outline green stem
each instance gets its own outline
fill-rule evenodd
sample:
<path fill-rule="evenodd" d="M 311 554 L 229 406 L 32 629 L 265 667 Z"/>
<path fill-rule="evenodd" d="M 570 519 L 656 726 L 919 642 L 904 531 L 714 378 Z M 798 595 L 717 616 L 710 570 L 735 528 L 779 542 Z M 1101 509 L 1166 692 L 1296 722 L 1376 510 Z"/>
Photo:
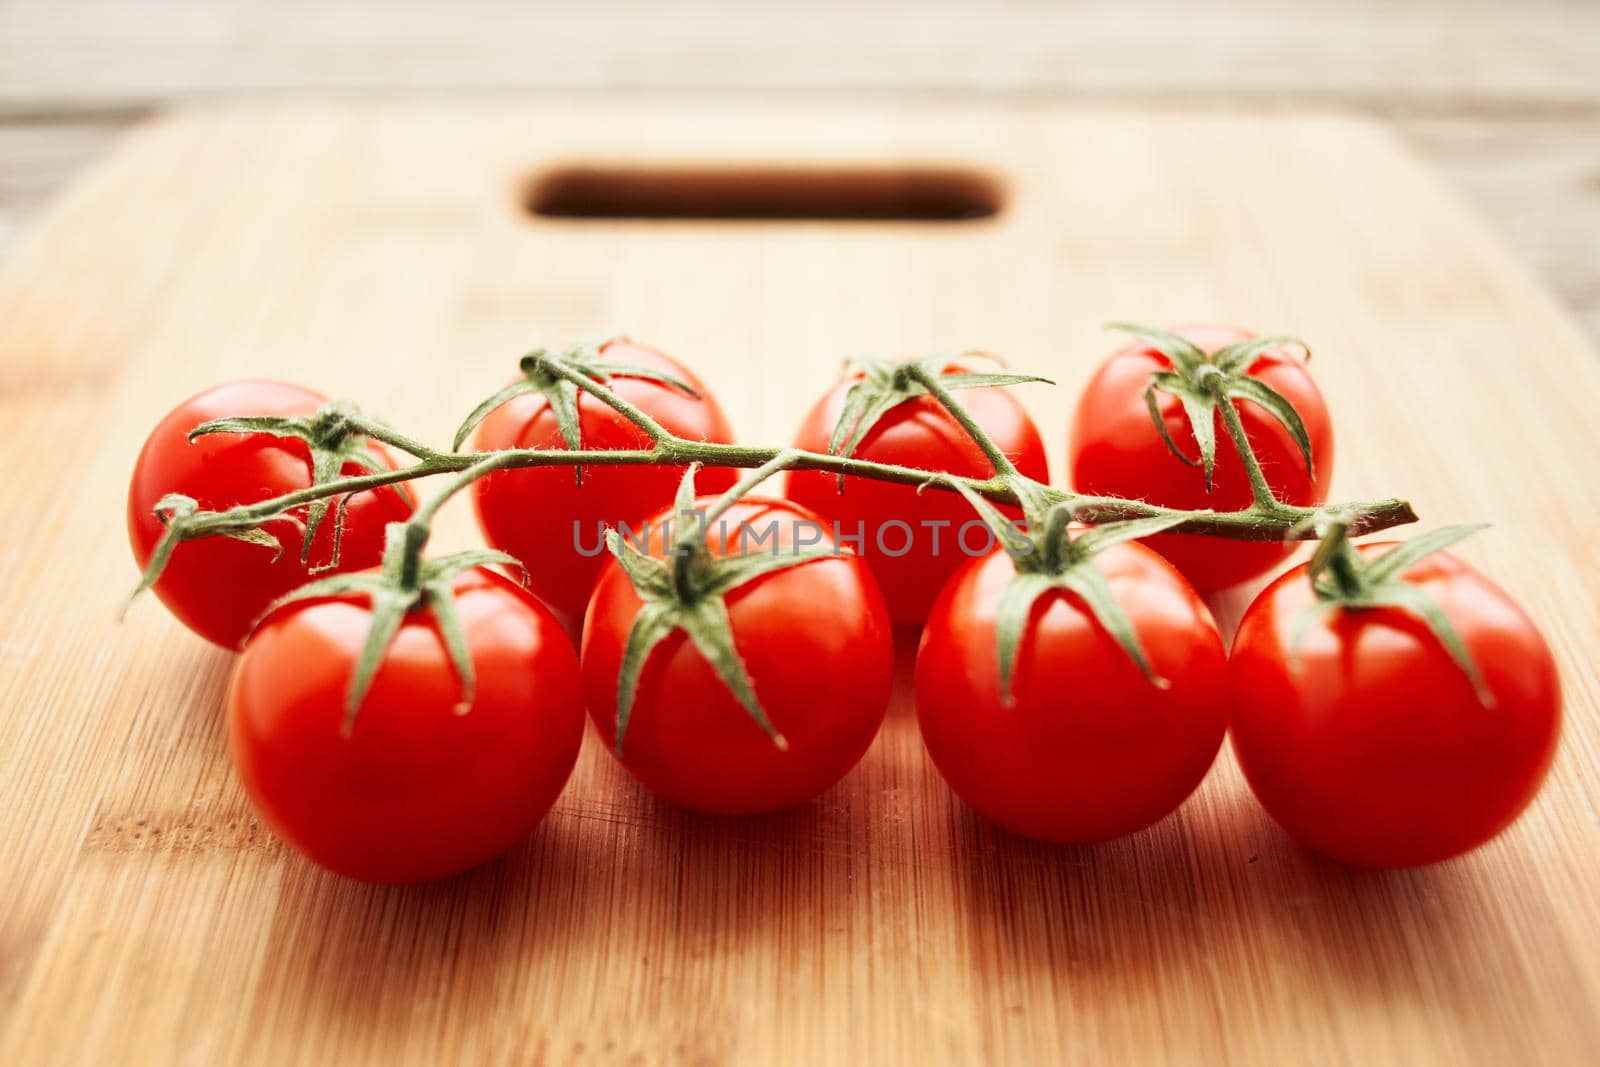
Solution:
<path fill-rule="evenodd" d="M 347 418 L 348 423 L 361 434 L 398 449 L 420 460 L 438 460 L 448 455 L 410 437 L 379 421 L 371 419 L 358 413 L 352 413 Z"/>
<path fill-rule="evenodd" d="M 260 524 L 321 499 L 380 488 L 433 475 L 464 472 L 493 456 L 493 471 L 558 466 L 688 466 L 693 463 L 743 469 L 758 468 L 773 461 L 783 450 L 688 440 L 669 436 L 655 450 L 588 450 L 532 449 L 495 452 L 440 453 L 438 457 L 394 470 L 342 478 L 255 503 L 215 512 L 197 513 L 189 527 L 189 537 L 198 537 Z M 1206 534 L 1245 541 L 1304 540 L 1317 537 L 1313 529 L 1292 529 L 1318 510 L 1275 503 L 1269 511 L 1253 506 L 1235 512 L 1189 512 L 1130 499 L 1079 494 L 1053 487 L 1040 487 L 1049 501 L 1070 503 L 1076 519 L 1090 524 L 1124 519 L 1188 514 L 1193 517 L 1175 532 Z M 873 480 L 953 491 L 949 483 L 957 480 L 976 493 L 999 504 L 1019 504 L 1016 488 L 999 479 L 930 478 L 930 471 L 796 449 L 789 464 L 792 469 L 852 475 Z M 1353 515 L 1351 533 L 1358 536 L 1417 521 L 1408 502 L 1395 498 L 1340 505 Z"/>
<path fill-rule="evenodd" d="M 732 487 L 719 496 L 706 513 L 705 520 L 707 527 L 721 517 L 743 497 L 774 474 L 792 466 L 803 453 L 794 449 L 783 449 L 766 462 L 743 477 Z"/>
<path fill-rule="evenodd" d="M 1262 470 L 1258 459 L 1249 441 L 1239 412 L 1232 400 L 1216 383 L 1222 382 L 1223 376 L 1219 373 L 1210 378 L 1208 387 L 1215 398 L 1228 433 L 1242 462 L 1251 486 L 1254 507 L 1263 510 L 1273 510 L 1282 506 L 1277 500 Z"/>
<path fill-rule="evenodd" d="M 919 384 L 940 403 L 984 453 L 994 468 L 997 477 L 1006 478 L 1018 476 L 1018 471 L 1011 460 L 976 422 L 966 410 L 938 380 L 939 375 L 931 373 L 928 368 L 918 363 L 910 363 L 904 369 L 908 377 Z"/>
<path fill-rule="evenodd" d="M 1328 531 L 1326 538 L 1332 545 L 1327 561 L 1327 569 L 1341 597 L 1356 599 L 1363 595 L 1367 584 L 1361 576 L 1360 562 L 1348 540 L 1348 528 L 1342 524 L 1337 524 Z"/>
<path fill-rule="evenodd" d="M 431 534 L 431 529 L 426 523 L 420 524 L 412 521 L 405 524 L 403 537 L 402 554 L 399 570 L 399 581 L 402 589 L 414 592 L 419 586 L 423 550 Z"/>
<path fill-rule="evenodd" d="M 1065 532 L 1075 517 L 1072 507 L 1058 505 L 1048 510 L 1042 541 L 1044 546 L 1046 573 L 1053 574 L 1061 570 L 1063 551 L 1070 547 Z"/>
<path fill-rule="evenodd" d="M 567 365 L 563 360 L 542 353 L 529 358 L 534 359 L 538 370 L 569 382 L 581 390 L 589 393 L 621 414 L 647 435 L 652 442 L 659 443 L 673 436 L 651 416 L 590 376 Z"/>
<path fill-rule="evenodd" d="M 798 452 L 792 448 L 779 451 L 773 458 L 744 476 L 733 486 L 720 495 L 705 512 L 692 532 L 680 533 L 676 546 L 678 550 L 673 563 L 673 580 L 681 599 L 687 602 L 693 598 L 695 568 L 701 564 L 701 559 L 707 555 L 707 548 L 698 539 L 707 535 L 712 525 L 746 495 L 774 474 L 792 465 Z"/>
<path fill-rule="evenodd" d="M 1186 516 L 1174 532 L 1212 535 L 1237 540 L 1274 541 L 1315 538 L 1316 532 L 1308 520 L 1317 509 L 1282 504 L 1273 497 L 1230 398 L 1219 395 L 1225 422 L 1252 485 L 1253 505 L 1235 512 L 1185 511 L 1125 498 L 1085 495 L 1044 485 L 1019 473 L 1012 462 L 933 375 L 913 364 L 907 372 L 952 415 L 994 465 L 996 473 L 985 479 L 967 478 L 896 465 L 803 450 L 752 447 L 678 437 L 602 383 L 548 355 L 536 355 L 536 369 L 568 381 L 626 417 L 653 441 L 650 449 L 605 450 L 521 449 L 492 452 L 440 452 L 365 417 L 351 416 L 363 433 L 418 457 L 418 463 L 400 469 L 341 478 L 267 500 L 222 511 L 196 513 L 185 522 L 184 539 L 250 528 L 316 501 L 439 474 L 458 474 L 441 492 L 422 505 L 411 522 L 424 531 L 439 507 L 464 487 L 492 471 L 553 466 L 688 466 L 692 464 L 756 470 L 733 496 L 718 502 L 721 509 L 777 469 L 810 470 L 954 492 L 954 482 L 998 504 L 1046 507 L 1065 505 L 1075 520 L 1093 524 L 1127 519 Z M 1352 536 L 1417 521 L 1407 501 L 1393 498 L 1344 505 Z"/>

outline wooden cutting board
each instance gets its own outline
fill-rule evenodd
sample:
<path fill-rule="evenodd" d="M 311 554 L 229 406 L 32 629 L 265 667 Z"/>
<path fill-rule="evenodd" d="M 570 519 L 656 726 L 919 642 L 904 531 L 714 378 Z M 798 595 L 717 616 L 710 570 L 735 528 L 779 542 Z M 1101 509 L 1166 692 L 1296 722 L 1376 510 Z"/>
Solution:
<path fill-rule="evenodd" d="M 1059 111 L 694 109 L 392 104 L 201 111 L 159 119 L 137 130 L 54 206 L 0 267 L 0 502 L 8 518 L 0 559 L 0 1062 L 952 1062 L 1522 1062 L 1593 1062 L 1600 1047 L 1600 730 L 1597 715 L 1600 361 L 1529 275 L 1380 128 L 1332 116 Z M 1026 392 L 1060 470 L 1071 398 L 1112 342 L 1101 322 L 1230 321 L 1308 337 L 1339 431 L 1336 498 L 1409 494 L 1429 525 L 1481 519 L 1496 525 L 1461 549 L 1523 601 L 1559 653 L 1567 695 L 1567 734 L 1546 790 L 1514 830 L 1469 858 L 1410 873 L 1352 871 L 1298 849 L 1260 812 L 1227 753 L 1181 812 L 1140 835 L 1098 848 L 1046 848 L 998 832 L 958 806 L 921 751 L 907 692 L 911 644 L 885 731 L 858 771 L 813 805 L 775 818 L 732 821 L 685 814 L 642 794 L 590 737 L 568 791 L 534 837 L 499 862 L 439 886 L 375 889 L 326 875 L 283 847 L 255 820 L 226 760 L 220 708 L 231 657 L 181 630 L 152 599 L 113 623 L 134 574 L 121 530 L 124 483 L 142 435 L 178 399 L 224 378 L 267 375 L 311 383 L 439 442 L 527 349 L 620 330 L 679 355 L 711 381 L 744 439 L 780 443 L 847 354 L 919 355 L 980 345 L 1062 384 Z M 863 211 L 1000 209 L 972 221 L 741 221 L 533 218 L 524 209 L 539 175 L 572 165 L 671 169 L 691 197 L 705 194 L 708 168 L 806 165 Z M 471 543 L 470 515 L 456 507 L 444 542 Z M 535 195 L 587 210 L 579 186 Z M 1216 603 L 1229 627 L 1249 592 Z M 780 181 L 761 195 L 796 207 Z"/>

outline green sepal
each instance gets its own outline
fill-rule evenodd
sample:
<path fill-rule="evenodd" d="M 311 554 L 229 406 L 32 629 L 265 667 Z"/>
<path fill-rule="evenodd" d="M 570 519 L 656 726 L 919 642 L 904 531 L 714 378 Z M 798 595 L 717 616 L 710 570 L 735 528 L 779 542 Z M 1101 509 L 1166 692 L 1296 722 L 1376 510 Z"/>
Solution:
<path fill-rule="evenodd" d="M 540 392 L 540 387 L 530 379 L 524 377 L 500 389 L 475 407 L 457 429 L 452 442 L 452 450 L 459 451 L 468 437 L 482 422 L 491 413 L 502 405 L 519 396 Z"/>
<path fill-rule="evenodd" d="M 1418 586 L 1398 581 L 1382 585 L 1372 596 L 1371 603 L 1375 606 L 1387 606 L 1406 612 L 1419 620 L 1428 628 L 1468 679 L 1481 705 L 1487 708 L 1493 706 L 1494 698 L 1485 681 L 1473 656 L 1438 603 Z"/>
<path fill-rule="evenodd" d="M 342 546 L 349 505 L 356 493 L 348 493 L 340 496 L 333 502 L 332 513 L 333 528 L 331 552 L 326 562 L 319 564 L 311 564 L 303 557 L 302 562 L 307 565 L 308 576 L 313 576 L 338 569 L 342 555 Z M 309 539 L 303 540 L 303 544 L 309 544 Z"/>
<path fill-rule="evenodd" d="M 306 418 L 281 416 L 230 416 L 208 420 L 197 425 L 187 432 L 187 438 L 191 444 L 198 437 L 221 433 L 248 435 L 260 434 L 283 438 L 288 436 L 305 441 L 309 433 L 309 424 Z"/>
<path fill-rule="evenodd" d="M 1018 569 L 1003 591 L 997 608 L 996 631 L 996 649 L 1001 697 L 1008 707 L 1015 701 L 1013 688 L 1015 664 L 1031 613 L 1039 598 L 1054 591 L 1064 591 L 1075 595 L 1100 627 L 1115 640 L 1149 683 L 1158 688 L 1167 689 L 1171 684 L 1154 672 L 1130 619 L 1113 592 L 1103 571 L 1089 558 L 1083 558 L 1054 573 Z"/>
<path fill-rule="evenodd" d="M 946 477 L 930 478 L 929 484 L 944 484 L 956 490 L 977 513 L 995 535 L 1000 545 L 1012 559 L 1015 566 L 1021 569 L 1032 566 L 1025 562 L 1039 550 L 1034 539 L 1020 529 L 989 500 L 976 492 L 959 479 Z M 1035 508 L 1024 505 L 1025 514 L 1033 513 Z M 1017 486 L 1019 490 L 1030 483 L 1026 481 L 1019 481 Z"/>
<path fill-rule="evenodd" d="M 1054 384 L 1050 379 L 1032 375 L 978 372 L 943 373 L 958 357 L 942 356 L 907 362 L 862 359 L 847 361 L 846 367 L 855 366 L 864 375 L 847 390 L 841 413 L 831 433 L 828 448 L 830 454 L 849 458 L 886 414 L 907 402 L 927 394 L 928 390 L 905 373 L 907 367 L 919 366 L 938 378 L 940 385 L 948 390 L 995 387 L 1034 383 Z M 842 492 L 845 475 L 839 474 L 836 481 Z"/>
<path fill-rule="evenodd" d="M 1274 348 L 1289 346 L 1299 347 L 1304 353 L 1304 362 L 1310 362 L 1311 349 L 1305 342 L 1296 337 L 1285 335 L 1270 335 L 1241 341 L 1218 350 L 1211 358 L 1224 372 L 1231 374 L 1244 374 L 1260 355 Z"/>
<path fill-rule="evenodd" d="M 368 473 L 380 473 L 386 469 L 383 463 L 364 446 L 364 438 L 346 437 L 337 448 L 329 449 L 312 444 L 312 486 L 336 482 L 342 475 L 344 464 L 353 464 Z M 325 497 L 312 502 L 308 507 L 300 558 L 303 565 L 308 565 L 314 539 L 333 503 L 332 499 Z M 332 553 L 335 561 L 338 557 L 344 523 L 336 521 Z M 347 507 L 348 495 L 341 505 Z"/>
<path fill-rule="evenodd" d="M 459 451 L 469 435 L 494 410 L 518 396 L 539 393 L 549 405 L 566 448 L 572 452 L 583 449 L 578 395 L 580 389 L 574 382 L 549 372 L 546 365 L 557 360 L 566 367 L 601 383 L 607 383 L 615 377 L 626 377 L 656 382 L 697 398 L 701 395 L 692 385 L 676 376 L 657 369 L 603 359 L 602 350 L 614 337 L 595 342 L 587 342 L 574 346 L 558 356 L 543 348 L 534 349 L 520 360 L 519 365 L 523 377 L 498 391 L 474 408 L 456 431 L 451 448 Z M 582 485 L 583 469 L 574 467 L 577 483 Z"/>
<path fill-rule="evenodd" d="M 222 532 L 218 535 L 242 542 L 272 549 L 274 554 L 271 562 L 276 562 L 283 557 L 284 548 L 278 537 L 261 527 L 251 528 Z"/>
<path fill-rule="evenodd" d="M 1176 372 L 1159 372 L 1153 375 L 1144 393 L 1148 411 L 1163 441 L 1171 453 L 1186 464 L 1203 468 L 1207 492 L 1212 488 L 1216 456 L 1215 423 L 1215 398 Z M 1155 396 L 1157 390 L 1170 394 L 1180 400 L 1200 454 L 1200 459 L 1192 459 L 1183 453 L 1169 433 Z"/>
<path fill-rule="evenodd" d="M 475 677 L 469 648 L 454 600 L 453 579 L 466 570 L 496 564 L 521 568 L 521 563 L 506 553 L 486 549 L 472 550 L 421 562 L 415 587 L 409 589 L 399 578 L 401 550 L 406 523 L 390 523 L 383 567 L 376 571 L 334 575 L 306 584 L 273 602 L 252 625 L 251 633 L 280 609 L 296 604 L 321 600 L 361 597 L 367 599 L 372 619 L 346 693 L 341 731 L 347 737 L 353 730 L 363 702 L 388 649 L 396 638 L 407 614 L 414 610 L 428 610 L 460 684 L 461 698 L 453 710 L 460 715 L 470 710 L 475 694 Z"/>
<path fill-rule="evenodd" d="M 1089 527 L 1077 535 L 1073 540 L 1074 549 L 1082 556 L 1093 556 L 1115 545 L 1155 535 L 1181 525 L 1195 517 L 1211 514 L 1209 510 L 1123 520 Z"/>
<path fill-rule="evenodd" d="M 672 604 L 666 601 L 646 599 L 629 630 L 619 670 L 614 735 L 614 750 L 620 756 L 623 750 L 624 739 L 644 667 L 654 649 L 678 628 L 678 616 Z"/>
<path fill-rule="evenodd" d="M 885 388 L 870 378 L 864 378 L 852 384 L 847 391 L 841 415 L 830 436 L 828 450 L 830 454 L 846 457 L 850 457 L 883 416 L 911 397 L 891 388 Z"/>
<path fill-rule="evenodd" d="M 1018 570 L 1002 591 L 996 615 L 997 653 L 1000 691 L 1003 704 L 1009 707 L 1014 703 L 1013 673 L 1022 638 L 1034 605 L 1040 597 L 1058 586 L 1053 576 Z"/>
<path fill-rule="evenodd" d="M 367 636 L 355 666 L 346 696 L 341 732 L 348 737 L 353 731 L 360 708 L 385 654 L 397 635 L 406 615 L 418 602 L 421 591 L 405 591 L 389 585 L 378 585 L 369 592 L 371 620 Z"/>
<path fill-rule="evenodd" d="M 818 549 L 801 552 L 748 554 L 712 559 L 701 540 L 706 532 L 697 527 L 686 527 L 673 538 L 673 560 L 665 562 L 641 551 L 614 530 L 607 531 L 606 544 L 643 603 L 628 632 L 618 678 L 614 746 L 620 756 L 643 672 L 652 652 L 673 633 L 682 631 L 749 716 L 780 750 L 788 744 L 767 716 L 734 642 L 725 596 L 749 582 L 775 572 L 837 555 L 836 549 Z M 675 506 L 677 516 L 694 512 L 694 466 L 680 483 Z"/>
<path fill-rule="evenodd" d="M 217 513 L 201 511 L 196 500 L 183 494 L 169 493 L 161 498 L 152 509 L 165 527 L 137 584 L 123 604 L 118 614 L 120 622 L 134 601 L 157 582 L 169 563 L 176 548 L 182 541 L 190 539 L 191 533 L 200 521 L 212 517 Z M 201 536 L 221 536 L 274 550 L 273 563 L 281 558 L 284 550 L 280 538 L 259 526 L 214 529 Z M 280 516 L 289 521 L 295 521 L 292 516 Z"/>
<path fill-rule="evenodd" d="M 679 619 L 679 626 L 754 721 L 778 749 L 787 750 L 789 746 L 785 737 L 774 728 L 756 694 L 747 670 L 734 645 L 730 618 L 726 602 L 721 595 L 711 595 L 695 601 Z"/>
<path fill-rule="evenodd" d="M 496 564 L 521 570 L 523 566 L 520 560 L 504 552 L 478 548 L 426 561 L 422 564 L 419 588 L 422 594 L 422 606 L 433 614 L 436 627 L 457 675 L 461 690 L 461 697 L 454 709 L 456 714 L 463 715 L 469 712 L 475 698 L 475 674 L 465 633 L 456 606 L 453 587 L 454 578 L 467 570 Z"/>
<path fill-rule="evenodd" d="M 1405 540 L 1366 561 L 1365 572 L 1367 579 L 1375 583 L 1384 583 L 1397 579 L 1402 573 L 1432 554 L 1443 550 L 1488 527 L 1487 522 L 1443 527 Z"/>
<path fill-rule="evenodd" d="M 1013 703 L 1013 674 L 1021 641 L 1036 600 L 1055 589 L 1075 594 L 1102 629 L 1116 641 L 1151 684 L 1164 689 L 1170 684 L 1154 673 L 1133 627 L 1093 557 L 1115 545 L 1162 532 L 1190 520 L 1189 512 L 1115 522 L 1091 527 L 1074 536 L 1070 528 L 1071 508 L 1063 501 L 1048 501 L 1042 490 L 1025 481 L 1019 483 L 1020 494 L 1030 527 L 1026 535 L 1020 533 L 994 504 L 956 479 L 941 479 L 958 491 L 996 534 L 1010 556 L 1014 571 L 997 605 L 996 648 L 1001 696 L 1006 705 Z M 1024 543 L 1013 546 L 1013 537 Z"/>
<path fill-rule="evenodd" d="M 1309 358 L 1310 348 L 1296 338 L 1280 335 L 1252 338 L 1223 348 L 1208 356 L 1201 348 L 1171 332 L 1116 322 L 1109 327 L 1130 334 L 1168 357 L 1174 369 L 1153 373 L 1143 395 L 1151 419 L 1165 445 L 1176 458 L 1189 465 L 1202 467 L 1208 493 L 1213 486 L 1216 451 L 1215 415 L 1218 403 L 1238 399 L 1254 402 L 1285 428 L 1301 453 L 1309 477 L 1315 476 L 1310 438 L 1300 414 L 1285 397 L 1260 380 L 1248 376 L 1249 368 L 1264 351 L 1289 344 L 1300 346 Z M 1187 456 L 1173 439 L 1166 426 L 1156 395 L 1158 391 L 1179 398 L 1199 450 L 1199 460 Z"/>
<path fill-rule="evenodd" d="M 670 594 L 672 587 L 671 569 L 664 562 L 641 551 L 614 529 L 606 531 L 607 547 L 642 598 L 659 598 Z"/>
<path fill-rule="evenodd" d="M 1124 322 L 1110 322 L 1105 328 L 1126 334 L 1145 343 L 1168 357 L 1174 367 L 1185 374 L 1191 373 L 1206 360 L 1205 352 L 1192 342 L 1173 332 Z"/>
<path fill-rule="evenodd" d="M 702 579 L 704 592 L 719 596 L 730 592 L 754 579 L 779 571 L 823 559 L 841 557 L 838 548 L 815 548 L 777 553 L 742 554 L 718 559 Z"/>
<path fill-rule="evenodd" d="M 1061 577 L 1064 587 L 1077 594 L 1103 629 L 1117 642 L 1138 668 L 1148 683 L 1159 689 L 1170 689 L 1170 682 L 1156 673 L 1149 662 L 1131 622 L 1111 588 L 1104 572 L 1090 561 L 1086 560 L 1063 571 Z"/>
<path fill-rule="evenodd" d="M 697 499 L 696 478 L 703 465 L 695 461 L 686 468 L 675 490 L 674 497 L 674 516 L 679 517 L 695 511 L 695 504 Z M 674 547 L 685 547 L 696 540 L 694 534 L 687 534 L 680 528 L 675 540 Z"/>
<path fill-rule="evenodd" d="M 1056 384 L 1054 380 L 1043 376 L 1006 373 L 974 372 L 942 373 L 938 378 L 938 383 L 948 390 L 958 390 L 974 388 L 1005 387 L 1024 384 Z"/>
<path fill-rule="evenodd" d="M 700 392 L 685 380 L 658 369 L 638 365 L 606 360 L 584 364 L 585 369 L 602 382 L 607 382 L 614 377 L 624 377 L 650 381 L 669 386 L 693 398 L 700 398 Z"/>
<path fill-rule="evenodd" d="M 165 526 L 162 536 L 158 539 L 149 561 L 141 574 L 140 580 L 124 602 L 118 616 L 119 621 L 125 616 L 128 609 L 135 600 L 159 580 L 178 544 L 184 539 L 185 520 L 198 511 L 198 501 L 182 494 L 170 493 L 162 497 L 152 509 Z"/>
<path fill-rule="evenodd" d="M 349 426 L 346 417 L 354 408 L 346 401 L 332 401 L 309 416 L 238 416 L 218 418 L 201 423 L 188 432 L 189 440 L 216 433 L 261 434 L 298 440 L 307 446 L 311 462 L 311 487 L 329 484 L 342 477 L 344 466 L 351 463 L 367 473 L 382 473 L 387 467 L 366 447 L 367 437 Z M 333 501 L 324 498 L 309 503 L 303 529 L 300 558 L 302 565 L 309 564 L 312 545 Z M 343 527 L 342 522 L 336 524 L 332 556 L 338 558 Z M 334 564 L 315 568 L 319 571 L 330 569 Z M 239 537 L 254 543 L 262 543 L 251 538 Z"/>
<path fill-rule="evenodd" d="M 568 451 L 577 451 L 582 449 L 582 435 L 578 404 L 578 387 L 572 382 L 544 371 L 544 363 L 551 355 L 544 349 L 537 349 L 522 358 L 519 365 L 529 388 L 525 391 L 539 393 L 549 406 L 564 444 Z M 458 429 L 457 438 L 462 438 L 475 424 L 469 415 L 469 422 Z M 581 356 L 575 351 L 568 360 L 575 368 L 582 368 Z M 573 467 L 576 484 L 583 485 L 583 467 Z M 494 408 L 481 405 L 472 414 L 485 416 Z"/>
<path fill-rule="evenodd" d="M 1316 598 L 1291 624 L 1290 652 L 1296 654 L 1307 632 L 1318 619 L 1338 611 L 1383 608 L 1398 610 L 1422 622 L 1466 676 L 1482 706 L 1493 707 L 1494 698 L 1473 656 L 1439 604 L 1419 586 L 1403 581 L 1404 572 L 1424 559 L 1485 528 L 1485 524 L 1467 524 L 1442 528 L 1414 537 L 1372 557 L 1364 557 L 1347 542 L 1345 521 L 1331 520 L 1325 524 L 1323 539 L 1306 567 Z"/>
<path fill-rule="evenodd" d="M 1242 375 L 1227 377 L 1222 387 L 1227 396 L 1251 401 L 1263 409 L 1289 433 L 1302 455 L 1308 478 L 1314 477 L 1314 462 L 1308 432 L 1298 411 L 1289 400 L 1260 380 Z"/>

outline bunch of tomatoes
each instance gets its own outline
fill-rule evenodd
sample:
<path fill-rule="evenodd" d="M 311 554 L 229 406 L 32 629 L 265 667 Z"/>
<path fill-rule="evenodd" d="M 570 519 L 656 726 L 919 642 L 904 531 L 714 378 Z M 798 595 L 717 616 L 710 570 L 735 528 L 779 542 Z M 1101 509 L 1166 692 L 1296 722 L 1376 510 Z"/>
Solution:
<path fill-rule="evenodd" d="M 1229 733 L 1247 782 L 1270 814 L 1304 845 L 1354 864 L 1400 867 L 1435 862 L 1483 844 L 1511 823 L 1537 793 L 1558 742 L 1561 697 L 1550 649 L 1520 607 L 1485 578 L 1452 556 L 1368 544 L 1335 558 L 1333 572 L 1298 566 L 1268 585 L 1246 612 L 1229 652 L 1201 595 L 1264 574 L 1287 559 L 1295 544 L 1165 532 L 1104 545 L 1069 574 L 1029 573 L 1003 544 L 957 538 L 975 512 L 961 493 L 800 466 L 783 473 L 782 495 L 728 494 L 740 471 L 711 464 L 691 474 L 696 508 L 718 507 L 725 522 L 777 531 L 758 551 L 781 556 L 804 530 L 824 530 L 792 564 L 752 563 L 746 546 L 706 533 L 696 568 L 677 565 L 667 517 L 683 513 L 683 466 L 647 463 L 493 469 L 470 486 L 485 541 L 522 565 L 516 579 L 482 564 L 440 569 L 402 609 L 384 610 L 397 538 L 419 505 L 401 479 L 285 510 L 251 530 L 173 541 L 174 499 L 213 513 L 396 467 L 391 449 L 363 434 L 340 434 L 338 408 L 295 384 L 244 382 L 215 387 L 177 406 L 151 432 L 132 474 L 127 517 L 134 554 L 170 612 L 205 639 L 241 651 L 227 698 L 229 747 L 246 791 L 275 832 L 318 864 L 359 880 L 404 883 L 445 877 L 486 861 L 523 839 L 557 800 L 581 749 L 584 713 L 630 775 L 667 801 L 702 812 L 748 816 L 812 800 L 849 773 L 875 740 L 891 695 L 897 627 L 921 627 L 914 682 L 918 722 L 933 764 L 966 805 L 1013 832 L 1049 842 L 1098 842 L 1135 832 L 1170 814 L 1197 788 Z M 1207 326 L 1134 340 L 1099 367 L 1078 404 L 1066 464 L 1075 491 L 1190 510 L 1239 511 L 1256 500 L 1250 463 L 1284 505 L 1322 505 L 1334 462 L 1328 410 L 1296 349 Z M 1021 478 L 1048 482 L 1046 450 L 1031 418 L 1005 387 L 983 385 L 984 360 L 957 357 L 937 367 L 960 392 L 967 423 L 925 390 L 849 371 L 805 416 L 794 448 L 970 479 L 995 477 L 995 448 Z M 679 440 L 731 444 L 731 426 L 704 382 L 665 354 L 619 339 L 597 349 L 613 402 L 548 380 L 504 391 L 475 424 L 475 450 L 649 450 L 653 440 L 638 415 Z M 645 530 L 633 546 L 595 551 L 599 528 Z M 1207 409 L 1188 386 L 1227 373 L 1231 386 Z M 374 666 L 355 708 L 348 698 L 364 654 Z M 367 575 L 366 585 L 308 586 L 325 575 Z M 1242 456 L 1222 404 L 1249 445 Z"/>

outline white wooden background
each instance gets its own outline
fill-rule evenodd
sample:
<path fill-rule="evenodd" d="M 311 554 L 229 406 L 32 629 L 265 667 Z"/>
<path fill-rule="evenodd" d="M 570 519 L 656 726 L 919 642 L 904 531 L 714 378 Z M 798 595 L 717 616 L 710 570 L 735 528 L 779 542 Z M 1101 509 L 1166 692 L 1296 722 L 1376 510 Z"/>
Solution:
<path fill-rule="evenodd" d="M 1600 339 L 1600 0 L 1346 0 L 1336 3 L 1283 0 L 1089 0 L 1073 3 L 930 0 L 823 0 L 786 4 L 752 0 L 693 0 L 689 3 L 364 0 L 0 0 L 0 249 L 36 209 L 128 124 L 173 102 L 264 93 L 554 94 L 802 97 L 869 100 L 973 98 L 1162 103 L 1205 110 L 1313 105 L 1379 115 L 1393 124 L 1477 204 L 1589 329 Z"/>

